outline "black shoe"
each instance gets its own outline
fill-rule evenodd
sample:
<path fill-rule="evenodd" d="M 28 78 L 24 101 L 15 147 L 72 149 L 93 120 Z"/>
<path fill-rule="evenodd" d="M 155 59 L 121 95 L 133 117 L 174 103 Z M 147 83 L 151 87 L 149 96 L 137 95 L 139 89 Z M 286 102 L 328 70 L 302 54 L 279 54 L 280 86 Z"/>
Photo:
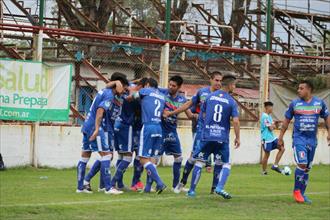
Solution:
<path fill-rule="evenodd" d="M 87 193 L 92 193 L 93 192 L 90 184 L 87 184 L 83 186 L 83 191 Z"/>
<path fill-rule="evenodd" d="M 211 189 L 210 194 L 214 194 L 215 188 L 217 187 L 211 187 Z"/>
<path fill-rule="evenodd" d="M 282 173 L 282 168 L 281 170 L 278 166 L 274 166 L 274 165 L 270 168 L 273 170 L 279 173 Z"/>
<path fill-rule="evenodd" d="M 2 156 L 0 153 L 0 171 L 4 171 L 5 169 L 5 167 Z"/>
<path fill-rule="evenodd" d="M 157 186 L 156 192 L 157 194 L 161 194 L 167 187 L 165 184 L 159 188 Z"/>
<path fill-rule="evenodd" d="M 262 173 L 260 174 L 264 175 L 268 175 L 268 172 L 266 171 L 262 171 Z"/>

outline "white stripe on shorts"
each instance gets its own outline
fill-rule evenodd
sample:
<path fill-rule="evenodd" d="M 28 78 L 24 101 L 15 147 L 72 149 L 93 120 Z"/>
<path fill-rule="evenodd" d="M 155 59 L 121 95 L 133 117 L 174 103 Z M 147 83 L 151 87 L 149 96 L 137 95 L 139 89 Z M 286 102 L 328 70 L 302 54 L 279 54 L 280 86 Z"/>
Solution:
<path fill-rule="evenodd" d="M 98 136 L 96 138 L 97 143 L 97 147 L 99 152 L 102 151 L 102 147 L 101 138 L 102 137 Z"/>
<path fill-rule="evenodd" d="M 142 156 L 143 148 L 143 143 L 144 145 L 143 141 L 144 129 L 144 125 L 143 125 L 141 130 L 140 133 L 140 143 L 138 155 L 141 156 Z"/>
<path fill-rule="evenodd" d="M 133 136 L 132 138 L 133 133 L 133 129 L 132 126 L 129 126 L 128 141 L 128 151 L 131 152 L 132 150 L 132 140 Z"/>

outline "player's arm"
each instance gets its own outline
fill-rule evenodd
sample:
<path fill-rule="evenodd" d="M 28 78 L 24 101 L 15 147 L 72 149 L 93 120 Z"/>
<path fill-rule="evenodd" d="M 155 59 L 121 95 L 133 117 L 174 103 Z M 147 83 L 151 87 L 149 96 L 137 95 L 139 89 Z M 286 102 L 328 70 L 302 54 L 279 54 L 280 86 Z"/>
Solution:
<path fill-rule="evenodd" d="M 116 91 L 116 92 L 121 94 L 124 90 L 124 88 L 122 84 L 119 80 L 115 80 L 117 81 L 111 81 L 108 83 L 106 85 L 107 88 L 111 88 L 115 87 Z"/>
<path fill-rule="evenodd" d="M 328 144 L 329 147 L 330 145 L 330 116 L 328 116 L 324 119 L 325 121 L 325 125 L 328 132 L 327 138 Z"/>
<path fill-rule="evenodd" d="M 320 113 L 320 117 L 324 118 L 325 124 L 325 126 L 328 132 L 327 138 L 328 146 L 330 146 L 330 118 L 329 111 L 325 103 L 324 102 L 323 100 L 322 102 L 322 108 Z"/>
<path fill-rule="evenodd" d="M 186 102 L 181 106 L 175 110 L 170 112 L 168 111 L 164 111 L 163 113 L 163 117 L 166 117 L 164 118 L 179 114 L 180 113 L 187 110 L 191 107 L 193 103 L 192 100 L 190 100 Z"/>
<path fill-rule="evenodd" d="M 284 142 L 283 138 L 286 131 L 289 125 L 291 120 L 292 120 L 294 113 L 294 104 L 295 103 L 291 102 L 286 112 L 285 113 L 285 118 L 282 124 L 282 126 L 278 140 L 278 145 L 280 146 L 284 146 Z"/>
<path fill-rule="evenodd" d="M 233 124 L 235 136 L 235 142 L 234 140 L 235 148 L 236 149 L 240 147 L 240 126 L 239 117 L 234 117 L 233 120 Z"/>
<path fill-rule="evenodd" d="M 89 141 L 91 141 L 95 140 L 98 135 L 100 126 L 101 126 L 102 118 L 103 120 L 103 115 L 105 111 L 103 108 L 98 108 L 96 113 L 95 124 L 95 129 L 93 133 L 89 139 Z"/>
<path fill-rule="evenodd" d="M 185 111 L 185 113 L 189 120 L 190 119 L 191 120 L 195 118 L 195 114 L 192 113 L 190 109 L 189 109 Z"/>

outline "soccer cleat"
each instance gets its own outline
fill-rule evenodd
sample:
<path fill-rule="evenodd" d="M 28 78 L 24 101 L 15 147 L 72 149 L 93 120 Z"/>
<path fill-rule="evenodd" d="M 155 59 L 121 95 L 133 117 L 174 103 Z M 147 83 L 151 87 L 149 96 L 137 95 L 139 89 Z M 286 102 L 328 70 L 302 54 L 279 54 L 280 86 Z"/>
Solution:
<path fill-rule="evenodd" d="M 272 170 L 278 172 L 278 173 L 282 173 L 282 169 L 281 169 L 277 166 L 273 165 L 271 168 Z"/>
<path fill-rule="evenodd" d="M 131 189 L 126 186 L 121 187 L 119 188 L 118 186 L 117 190 L 125 192 L 131 191 Z"/>
<path fill-rule="evenodd" d="M 83 186 L 83 190 L 87 192 L 85 193 L 92 193 L 92 189 L 90 184 L 89 183 L 84 185 Z"/>
<path fill-rule="evenodd" d="M 91 191 L 90 191 L 83 189 L 82 190 L 78 189 L 77 188 L 76 193 L 85 193 L 90 194 L 93 192 Z"/>
<path fill-rule="evenodd" d="M 293 195 L 294 198 L 297 203 L 304 203 L 305 201 L 303 195 L 302 195 L 300 190 L 294 190 Z"/>
<path fill-rule="evenodd" d="M 268 175 L 268 172 L 266 171 L 262 171 L 261 175 Z"/>
<path fill-rule="evenodd" d="M 98 188 L 98 192 L 105 192 L 107 190 L 104 188 Z"/>
<path fill-rule="evenodd" d="M 123 193 L 123 191 L 120 191 L 113 187 L 111 188 L 107 191 L 105 191 L 105 194 L 118 195 Z"/>
<path fill-rule="evenodd" d="M 186 195 L 188 197 L 192 198 L 196 197 L 196 195 L 195 191 L 188 191 Z"/>
<path fill-rule="evenodd" d="M 144 185 L 140 180 L 139 182 L 135 184 L 135 185 L 138 191 L 139 190 L 143 190 L 144 186 Z"/>
<path fill-rule="evenodd" d="M 167 187 L 165 184 L 164 185 L 158 188 L 157 186 L 156 191 L 157 194 L 161 194 Z"/>
<path fill-rule="evenodd" d="M 215 193 L 221 196 L 225 199 L 231 199 L 232 197 L 229 193 L 224 190 L 219 190 L 221 191 L 215 190 Z"/>
<path fill-rule="evenodd" d="M 214 194 L 215 188 L 217 187 L 211 187 L 211 189 L 210 194 Z"/>
<path fill-rule="evenodd" d="M 303 195 L 304 201 L 306 204 L 312 204 L 312 201 L 305 195 Z"/>
<path fill-rule="evenodd" d="M 177 194 L 179 194 L 182 190 L 184 188 L 184 184 L 182 183 L 178 183 L 176 187 L 174 188 L 173 192 Z"/>

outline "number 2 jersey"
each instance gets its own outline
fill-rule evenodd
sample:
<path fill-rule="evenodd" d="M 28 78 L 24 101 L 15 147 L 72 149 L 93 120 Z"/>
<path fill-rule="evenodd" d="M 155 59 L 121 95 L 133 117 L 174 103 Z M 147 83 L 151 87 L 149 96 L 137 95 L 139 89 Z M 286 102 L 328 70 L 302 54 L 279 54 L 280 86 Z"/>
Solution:
<path fill-rule="evenodd" d="M 227 92 L 220 90 L 211 93 L 206 99 L 201 109 L 204 120 L 202 131 L 202 141 L 215 141 L 229 143 L 230 123 L 230 119 L 239 116 L 237 104 L 235 100 Z"/>
<path fill-rule="evenodd" d="M 160 124 L 162 119 L 162 114 L 164 109 L 165 103 L 165 97 L 158 89 L 154 88 L 144 88 L 139 91 L 139 95 L 141 102 L 142 122 L 143 124 L 154 123 Z"/>
<path fill-rule="evenodd" d="M 329 115 L 328 109 L 326 105 L 323 100 L 317 97 L 313 97 L 309 103 L 300 98 L 292 101 L 289 106 L 285 114 L 285 117 L 290 120 L 294 117 L 293 140 L 294 145 L 306 145 L 317 146 L 317 135 L 318 123 L 319 117 L 326 119 Z"/>

